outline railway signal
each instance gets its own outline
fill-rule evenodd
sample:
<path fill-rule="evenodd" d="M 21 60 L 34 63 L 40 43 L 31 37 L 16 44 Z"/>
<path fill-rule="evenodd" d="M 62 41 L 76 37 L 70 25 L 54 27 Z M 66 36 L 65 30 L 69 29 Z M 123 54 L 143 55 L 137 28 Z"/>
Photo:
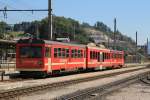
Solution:
<path fill-rule="evenodd" d="M 114 20 L 114 50 L 116 50 L 116 25 L 117 21 L 116 23 L 116 17 Z"/>

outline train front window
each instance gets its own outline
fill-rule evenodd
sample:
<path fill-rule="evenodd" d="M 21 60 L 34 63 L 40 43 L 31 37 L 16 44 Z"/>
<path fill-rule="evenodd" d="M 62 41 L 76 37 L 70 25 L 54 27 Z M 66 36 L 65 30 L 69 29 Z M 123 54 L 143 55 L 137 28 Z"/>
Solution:
<path fill-rule="evenodd" d="M 42 56 L 42 47 L 38 46 L 22 46 L 24 47 L 20 47 L 20 57 L 23 58 L 41 58 Z"/>

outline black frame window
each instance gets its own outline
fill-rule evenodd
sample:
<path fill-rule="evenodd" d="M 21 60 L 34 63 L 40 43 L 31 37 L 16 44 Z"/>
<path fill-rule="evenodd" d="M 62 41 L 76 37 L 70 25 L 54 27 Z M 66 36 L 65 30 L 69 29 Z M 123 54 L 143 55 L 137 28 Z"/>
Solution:
<path fill-rule="evenodd" d="M 51 48 L 47 47 L 45 49 L 45 57 L 51 57 Z"/>

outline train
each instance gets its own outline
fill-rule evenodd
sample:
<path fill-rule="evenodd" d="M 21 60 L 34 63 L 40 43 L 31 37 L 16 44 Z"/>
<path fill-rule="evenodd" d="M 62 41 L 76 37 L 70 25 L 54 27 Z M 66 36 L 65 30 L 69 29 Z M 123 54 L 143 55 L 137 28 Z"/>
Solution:
<path fill-rule="evenodd" d="M 86 45 L 78 44 L 65 43 L 53 41 L 44 40 L 40 39 L 31 38 L 29 39 L 19 39 L 16 45 L 16 70 L 20 72 L 20 74 L 24 74 L 27 75 L 29 74 L 44 76 L 61 73 L 61 72 L 65 72 L 91 70 L 100 70 L 108 68 L 119 68 L 123 67 L 124 63 L 124 52 L 122 51 L 113 50 L 107 49 L 103 49 L 99 47 L 95 47 Z"/>

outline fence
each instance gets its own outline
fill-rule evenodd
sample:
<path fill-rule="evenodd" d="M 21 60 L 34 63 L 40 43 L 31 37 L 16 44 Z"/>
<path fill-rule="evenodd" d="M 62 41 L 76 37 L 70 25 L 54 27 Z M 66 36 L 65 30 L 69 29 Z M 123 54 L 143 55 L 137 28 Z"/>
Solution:
<path fill-rule="evenodd" d="M 8 70 L 15 69 L 16 65 L 16 62 L 14 61 L 7 60 L 1 59 L 0 62 L 0 70 Z"/>

